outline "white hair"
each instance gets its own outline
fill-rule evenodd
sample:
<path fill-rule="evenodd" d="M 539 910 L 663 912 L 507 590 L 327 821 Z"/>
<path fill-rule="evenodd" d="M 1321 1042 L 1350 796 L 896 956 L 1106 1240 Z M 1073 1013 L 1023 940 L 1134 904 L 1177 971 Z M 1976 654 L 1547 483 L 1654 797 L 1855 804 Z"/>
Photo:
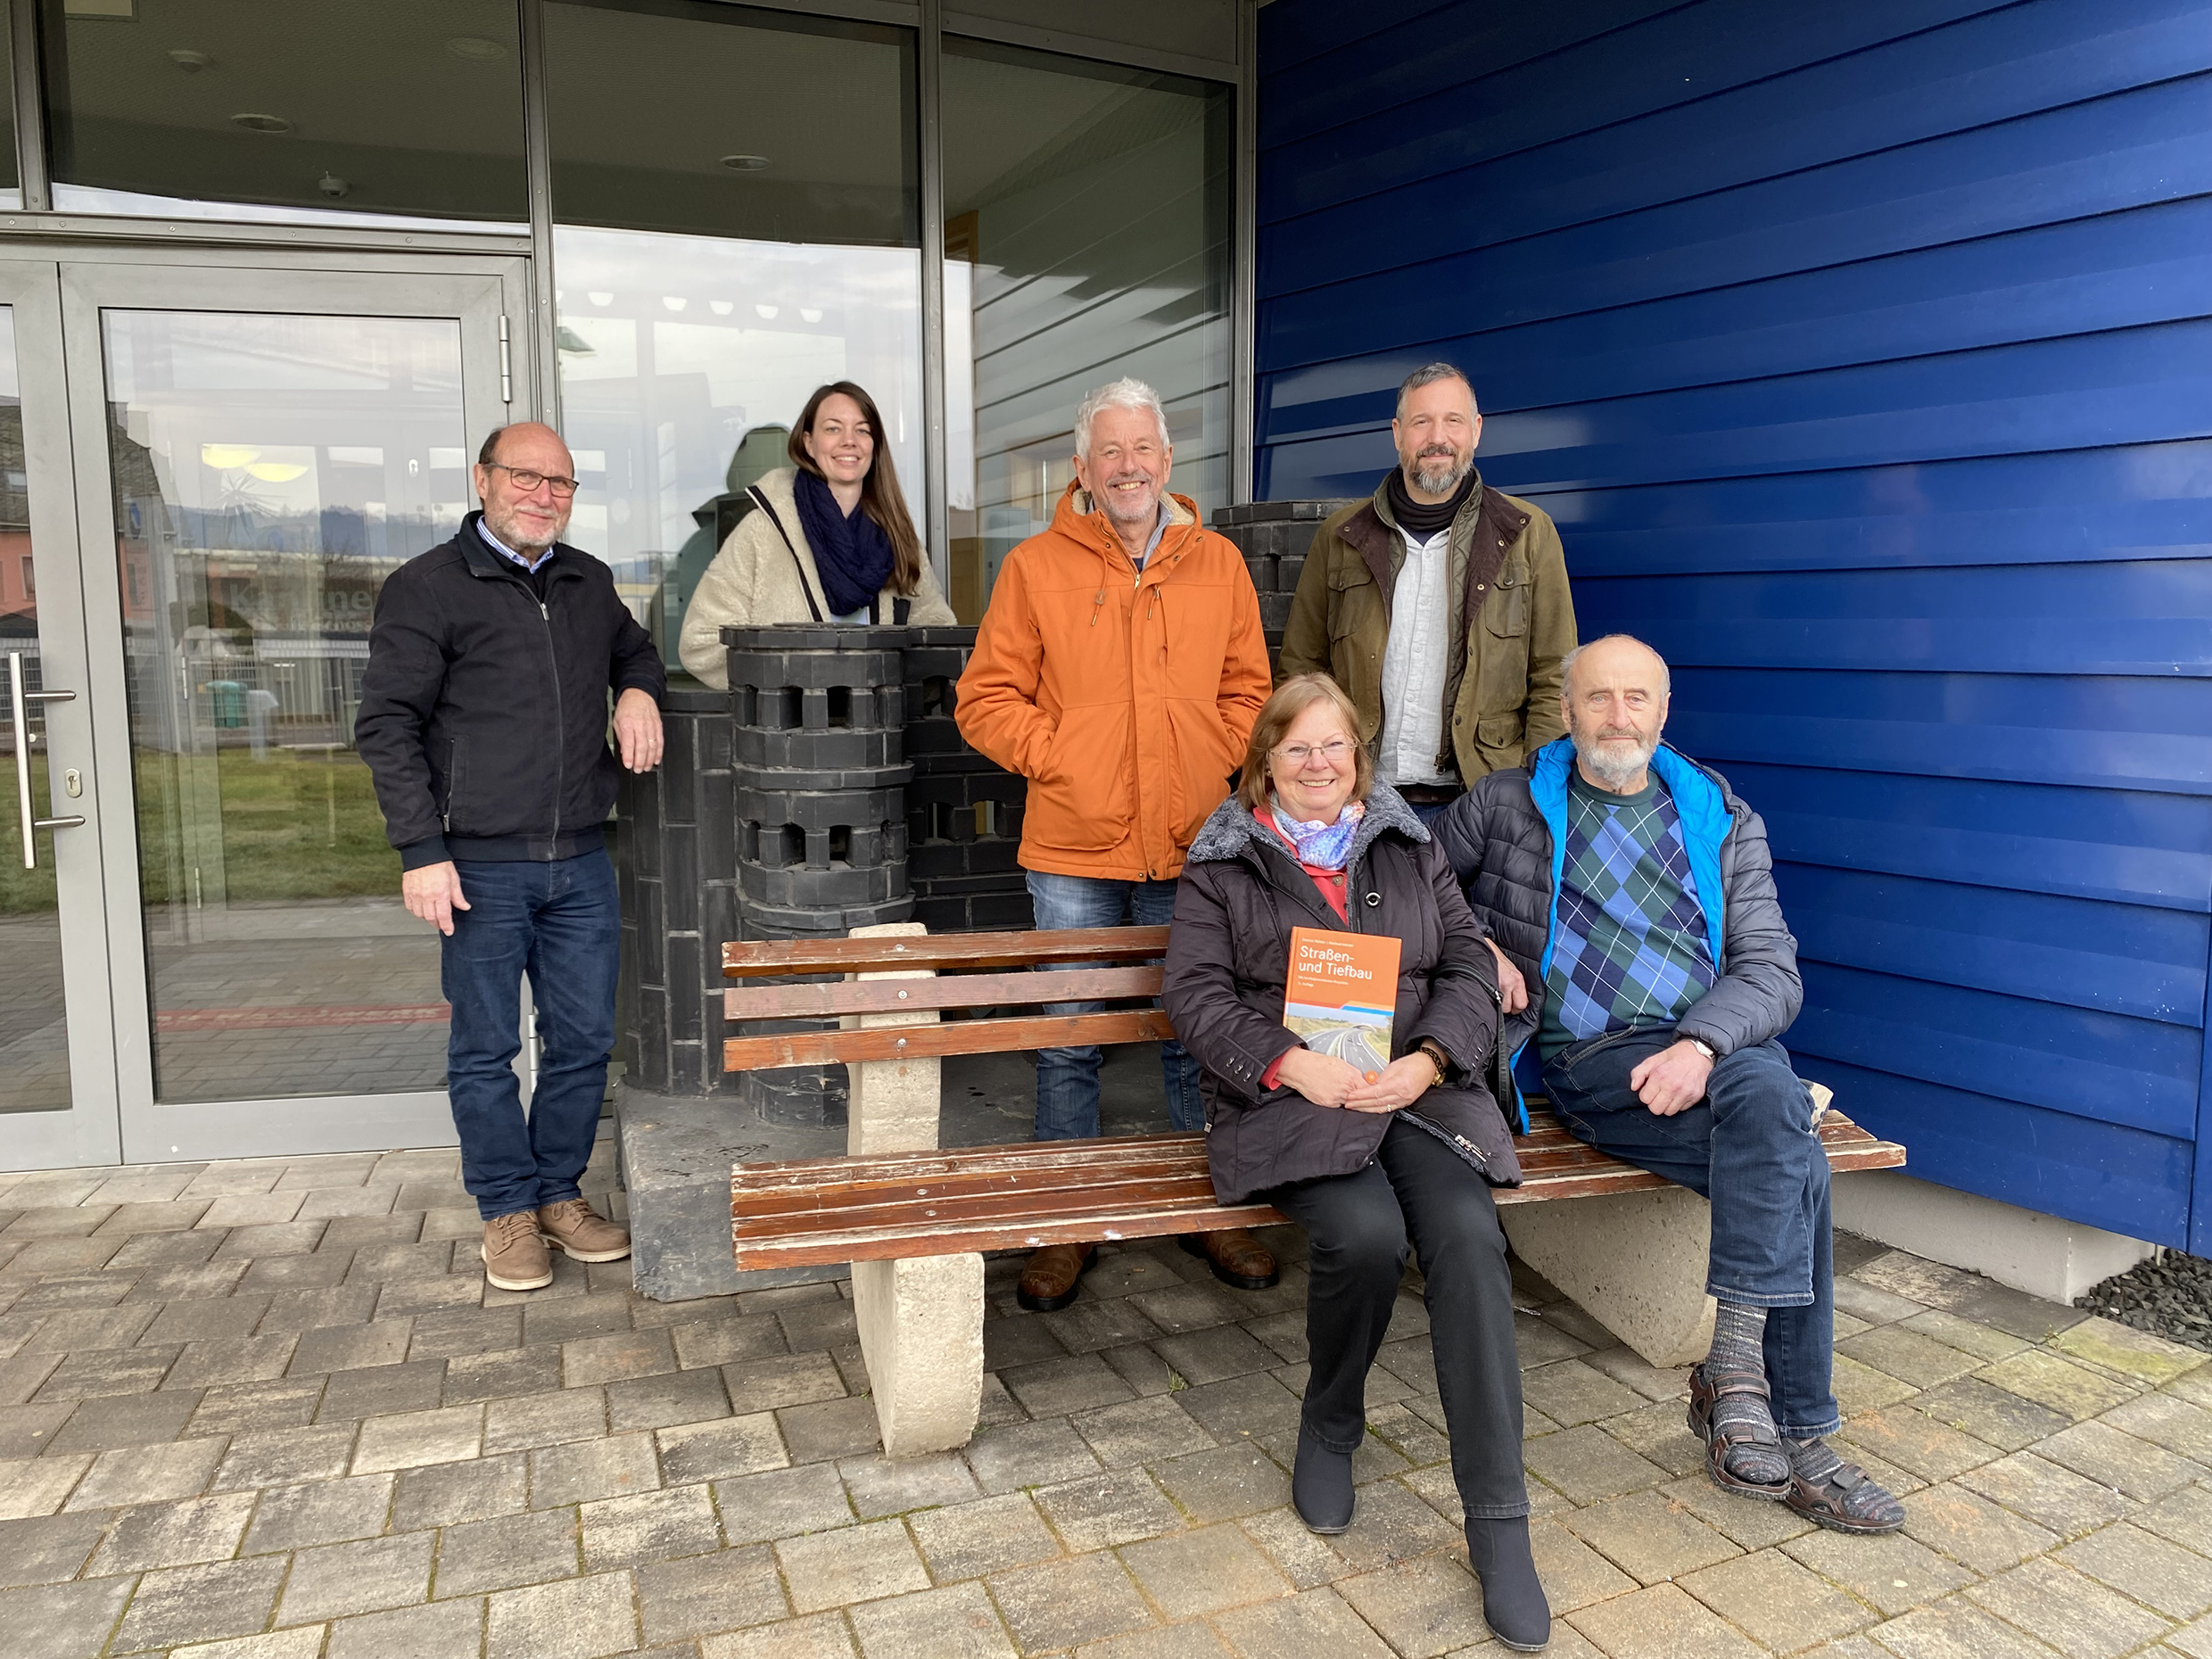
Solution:
<path fill-rule="evenodd" d="M 1167 417 L 1159 394 L 1148 384 L 1132 377 L 1124 377 L 1092 391 L 1079 404 L 1074 419 L 1075 453 L 1088 459 L 1093 422 L 1097 415 L 1109 408 L 1150 412 L 1156 423 L 1163 447 L 1170 443 Z"/>

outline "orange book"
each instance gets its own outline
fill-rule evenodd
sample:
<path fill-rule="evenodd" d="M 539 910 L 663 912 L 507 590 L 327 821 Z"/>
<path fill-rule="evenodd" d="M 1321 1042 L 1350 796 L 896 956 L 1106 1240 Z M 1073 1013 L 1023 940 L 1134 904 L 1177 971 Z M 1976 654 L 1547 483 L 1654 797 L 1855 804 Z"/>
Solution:
<path fill-rule="evenodd" d="M 1283 1023 L 1312 1050 L 1345 1060 L 1372 1082 L 1389 1062 L 1401 941 L 1396 936 L 1350 934 L 1296 926 L 1292 929 Z"/>

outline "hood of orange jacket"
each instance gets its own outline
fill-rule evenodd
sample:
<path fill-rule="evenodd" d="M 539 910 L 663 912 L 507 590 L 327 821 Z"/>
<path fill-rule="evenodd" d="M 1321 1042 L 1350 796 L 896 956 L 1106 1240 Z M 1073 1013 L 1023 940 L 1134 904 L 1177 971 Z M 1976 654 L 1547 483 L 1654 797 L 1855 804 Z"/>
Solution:
<path fill-rule="evenodd" d="M 966 741 L 988 757 L 1028 780 L 1019 858 L 1027 870 L 1131 880 L 1178 876 L 1189 845 L 1228 790 L 1271 681 L 1256 594 L 1240 551 L 1226 538 L 1204 529 L 1187 498 L 1165 496 L 1170 522 L 1141 573 L 1087 493 L 1070 484 L 1048 530 L 1019 544 L 1003 563 L 956 697 L 956 721 Z"/>

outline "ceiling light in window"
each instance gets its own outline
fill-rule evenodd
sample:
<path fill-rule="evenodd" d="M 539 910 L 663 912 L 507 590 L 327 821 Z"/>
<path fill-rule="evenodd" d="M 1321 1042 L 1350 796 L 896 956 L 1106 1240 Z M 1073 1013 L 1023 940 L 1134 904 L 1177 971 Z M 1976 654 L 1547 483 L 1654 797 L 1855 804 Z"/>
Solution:
<path fill-rule="evenodd" d="M 726 317 L 731 314 L 734 309 L 734 302 L 725 300 L 714 300 L 709 301 L 710 309 L 714 315 Z"/>
<path fill-rule="evenodd" d="M 822 320 L 823 311 L 818 308 L 801 308 L 800 314 L 803 320 L 810 324 L 818 324 Z"/>
<path fill-rule="evenodd" d="M 290 120 L 274 114 L 253 112 L 242 112 L 235 114 L 229 118 L 232 124 L 251 131 L 268 134 L 282 134 L 291 132 L 294 125 Z"/>
<path fill-rule="evenodd" d="M 611 303 L 615 296 L 610 291 L 589 291 L 587 297 L 595 307 L 604 308 Z"/>
<path fill-rule="evenodd" d="M 499 41 L 477 35 L 450 37 L 446 43 L 447 49 L 455 55 L 474 62 L 493 62 L 507 56 L 507 49 Z"/>
<path fill-rule="evenodd" d="M 764 320 L 772 320 L 780 315 L 780 306 L 764 303 L 756 303 L 754 308 L 757 316 Z"/>
<path fill-rule="evenodd" d="M 195 73 L 210 66 L 212 61 L 208 54 L 195 49 L 179 48 L 170 51 L 167 55 L 175 65 L 188 73 Z"/>
<path fill-rule="evenodd" d="M 739 153 L 725 155 L 720 158 L 720 165 L 733 171 L 748 173 L 763 170 L 770 166 L 769 159 L 761 155 Z"/>
<path fill-rule="evenodd" d="M 241 467 L 259 458 L 260 452 L 258 447 L 243 445 L 210 442 L 202 444 L 202 458 L 204 464 L 213 468 L 226 470 Z"/>
<path fill-rule="evenodd" d="M 681 296 L 665 295 L 661 298 L 664 307 L 671 312 L 681 312 L 688 307 L 688 298 Z"/>
<path fill-rule="evenodd" d="M 305 475 L 309 469 L 305 465 L 273 462 L 255 462 L 248 465 L 244 470 L 252 476 L 264 483 L 281 483 L 293 482 Z"/>

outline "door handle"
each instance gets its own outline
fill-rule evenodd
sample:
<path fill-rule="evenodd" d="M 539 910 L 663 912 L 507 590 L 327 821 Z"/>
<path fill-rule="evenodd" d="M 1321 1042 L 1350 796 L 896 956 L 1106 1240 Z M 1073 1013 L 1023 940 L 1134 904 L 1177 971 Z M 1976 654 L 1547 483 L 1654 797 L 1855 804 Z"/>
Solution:
<path fill-rule="evenodd" d="M 22 837 L 23 868 L 37 869 L 35 831 L 82 826 L 87 821 L 83 816 L 35 818 L 31 777 L 31 739 L 28 719 L 28 705 L 72 701 L 78 694 L 72 690 L 26 691 L 23 679 L 23 652 L 9 652 L 10 701 L 15 751 L 17 790 Z"/>

